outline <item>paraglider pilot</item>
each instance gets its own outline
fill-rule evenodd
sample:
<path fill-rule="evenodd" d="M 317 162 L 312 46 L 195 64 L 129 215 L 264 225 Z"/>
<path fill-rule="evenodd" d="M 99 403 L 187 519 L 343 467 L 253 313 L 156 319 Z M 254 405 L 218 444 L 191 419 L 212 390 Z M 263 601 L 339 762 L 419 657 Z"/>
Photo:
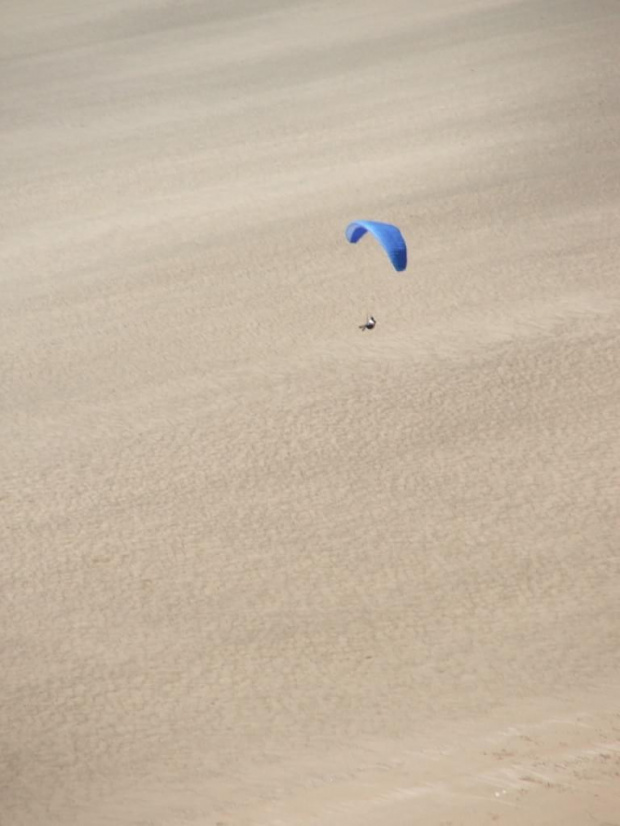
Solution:
<path fill-rule="evenodd" d="M 362 331 L 367 330 L 373 330 L 376 325 L 376 320 L 373 315 L 369 315 L 365 324 L 358 326 Z"/>

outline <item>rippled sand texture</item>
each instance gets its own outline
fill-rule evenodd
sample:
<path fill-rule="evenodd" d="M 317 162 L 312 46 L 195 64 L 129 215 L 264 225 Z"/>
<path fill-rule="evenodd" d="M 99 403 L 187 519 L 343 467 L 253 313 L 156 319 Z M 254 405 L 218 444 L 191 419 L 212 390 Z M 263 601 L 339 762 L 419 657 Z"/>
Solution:
<path fill-rule="evenodd" d="M 0 822 L 9 826 L 361 826 L 618 823 L 620 808 L 620 4 L 611 0 L 390 0 L 322 1 L 4 0 L 1 13 L 1 379 Z M 361 217 L 397 222 L 410 240 L 410 269 L 397 276 L 371 240 L 348 246 L 343 227 Z M 379 318 L 375 332 L 359 333 L 367 309 Z"/>

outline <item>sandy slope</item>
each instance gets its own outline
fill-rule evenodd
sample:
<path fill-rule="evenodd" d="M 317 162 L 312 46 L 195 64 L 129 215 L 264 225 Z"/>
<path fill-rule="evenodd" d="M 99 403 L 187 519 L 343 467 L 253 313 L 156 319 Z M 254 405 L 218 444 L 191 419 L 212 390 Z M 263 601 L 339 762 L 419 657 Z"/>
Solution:
<path fill-rule="evenodd" d="M 399 0 L 158 2 L 154 0 L 5 0 L 2 5 L 1 224 L 2 537 L 0 623 L 0 822 L 9 826 L 225 824 L 229 826 L 491 823 L 565 824 L 620 823 L 620 438 L 620 97 L 620 4 L 611 0 Z M 372 242 L 347 246 L 343 228 L 354 216 L 392 220 L 404 227 L 411 246 L 411 270 L 396 277 Z M 380 320 L 372 335 L 357 332 L 368 307 Z"/>

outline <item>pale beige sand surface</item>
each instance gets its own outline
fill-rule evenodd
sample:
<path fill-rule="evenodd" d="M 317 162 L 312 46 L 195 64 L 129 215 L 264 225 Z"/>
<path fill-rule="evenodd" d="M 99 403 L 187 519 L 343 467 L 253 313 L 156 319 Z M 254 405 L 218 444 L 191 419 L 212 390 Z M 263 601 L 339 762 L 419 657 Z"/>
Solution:
<path fill-rule="evenodd" d="M 620 4 L 611 0 L 383 0 L 166 2 L 153 0 L 3 0 L 0 21 L 1 302 L 0 823 L 4 826 L 252 826 L 620 823 Z M 343 227 L 361 217 L 397 222 L 410 242 L 410 269 L 396 276 L 373 241 L 347 245 Z M 356 330 L 369 309 L 380 319 L 372 334 Z"/>

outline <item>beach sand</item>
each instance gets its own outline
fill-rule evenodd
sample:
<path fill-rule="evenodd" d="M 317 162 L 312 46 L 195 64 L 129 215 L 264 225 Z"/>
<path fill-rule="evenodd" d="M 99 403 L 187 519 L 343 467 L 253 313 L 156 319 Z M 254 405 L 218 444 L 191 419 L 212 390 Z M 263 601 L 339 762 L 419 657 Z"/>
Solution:
<path fill-rule="evenodd" d="M 620 4 L 611 0 L 383 0 L 217 0 L 172 3 L 161 0 L 4 0 L 0 14 L 2 59 L 0 316 L 1 376 L 0 824 L 11 826 L 360 826 L 620 823 Z M 344 227 L 360 217 L 395 222 L 408 238 L 410 268 L 398 275 L 373 239 L 347 244 Z M 379 321 L 372 333 L 357 330 L 370 310 Z"/>

